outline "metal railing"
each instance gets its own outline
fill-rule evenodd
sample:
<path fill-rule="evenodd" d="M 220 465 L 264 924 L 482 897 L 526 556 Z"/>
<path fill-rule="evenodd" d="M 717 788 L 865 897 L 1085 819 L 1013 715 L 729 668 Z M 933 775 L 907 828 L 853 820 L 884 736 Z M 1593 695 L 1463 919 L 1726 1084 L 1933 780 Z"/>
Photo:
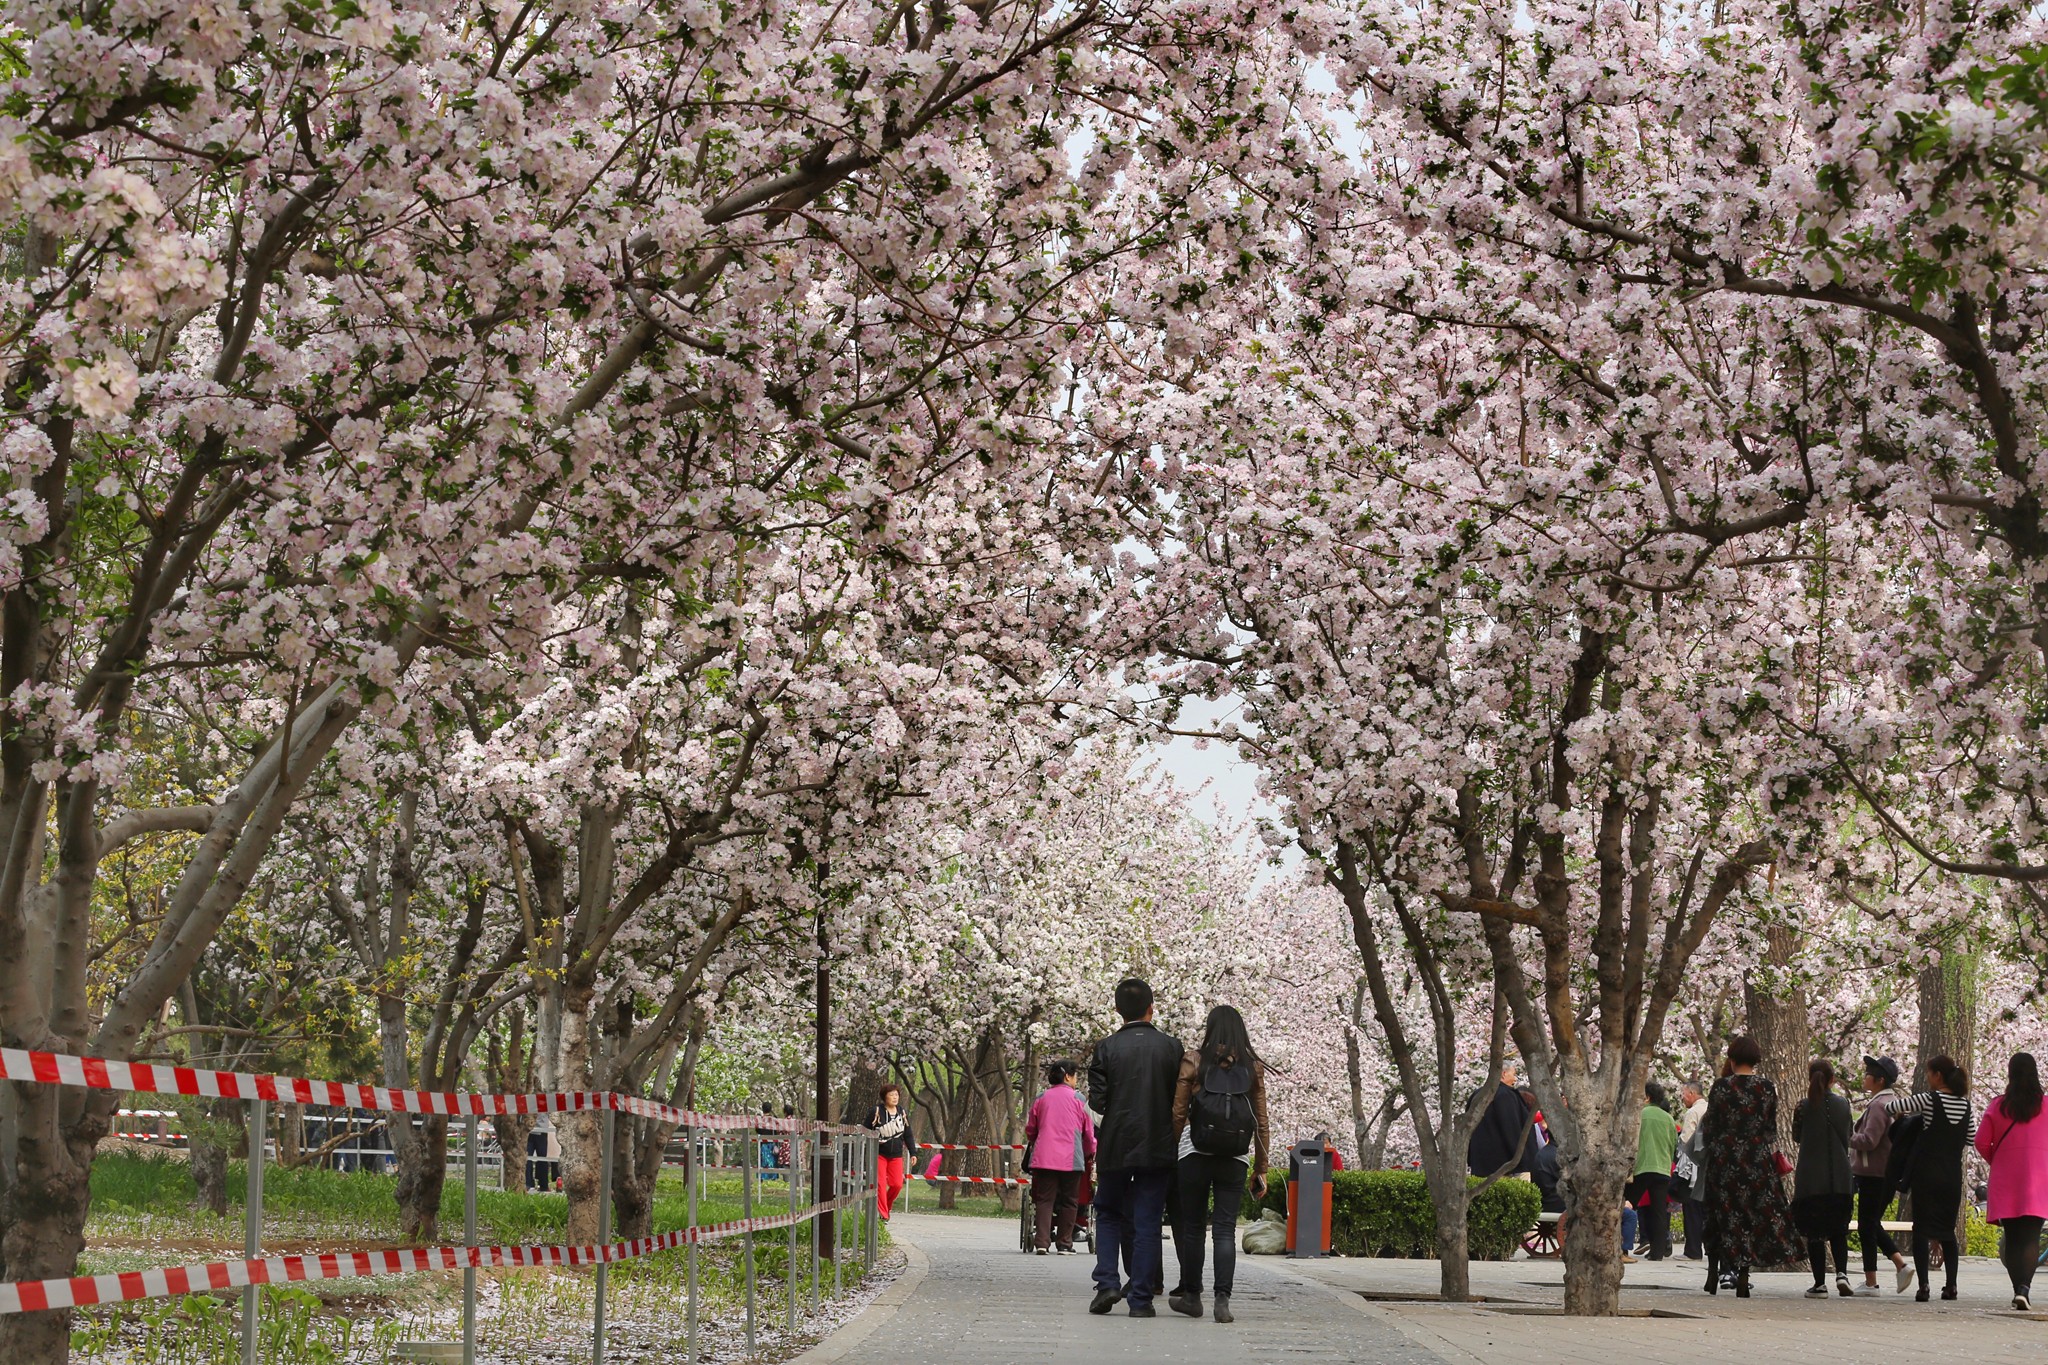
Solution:
<path fill-rule="evenodd" d="M 719 1240 L 741 1239 L 747 1351 L 757 1349 L 758 1282 L 755 1246 L 759 1234 L 786 1228 L 785 1325 L 794 1330 L 798 1308 L 799 1227 L 808 1226 L 813 1310 L 821 1306 L 823 1263 L 831 1261 L 834 1296 L 842 1291 L 842 1254 L 850 1248 L 871 1271 L 877 1255 L 879 1218 L 874 1133 L 814 1122 L 686 1112 L 637 1097 L 595 1092 L 530 1095 L 443 1094 L 162 1067 L 0 1048 L 0 1080 L 148 1093 L 198 1094 L 247 1100 L 248 1136 L 244 1261 L 64 1279 L 0 1283 L 0 1315 L 242 1288 L 241 1351 L 243 1365 L 257 1365 L 261 1285 L 433 1269 L 462 1269 L 462 1360 L 475 1365 L 477 1271 L 489 1265 L 592 1265 L 595 1269 L 591 1360 L 604 1365 L 609 1265 L 662 1251 L 683 1249 L 686 1257 L 686 1362 L 696 1365 L 700 1343 L 700 1245 Z M 404 1113 L 442 1113 L 467 1117 L 463 1138 L 464 1240 L 460 1246 L 263 1258 L 263 1194 L 268 1106 L 282 1096 L 297 1104 L 327 1104 Z M 482 1117 L 493 1113 L 598 1111 L 600 1118 L 599 1242 L 591 1246 L 482 1246 L 477 1232 Z M 616 1121 L 619 1113 L 679 1123 L 694 1155 L 705 1135 L 737 1133 L 742 1181 L 742 1217 L 737 1223 L 698 1226 L 700 1179 L 688 1180 L 686 1229 L 616 1244 L 610 1241 Z M 761 1133 L 789 1144 L 785 1213 L 756 1217 Z M 821 1246 L 820 1215 L 838 1211 L 836 1247 Z M 831 1198 L 818 1198 L 830 1149 Z"/>

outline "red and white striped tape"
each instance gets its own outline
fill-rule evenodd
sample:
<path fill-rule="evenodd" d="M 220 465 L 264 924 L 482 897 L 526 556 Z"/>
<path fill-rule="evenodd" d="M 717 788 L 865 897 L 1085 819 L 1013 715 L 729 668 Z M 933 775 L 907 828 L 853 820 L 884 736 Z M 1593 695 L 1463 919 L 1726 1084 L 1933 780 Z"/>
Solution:
<path fill-rule="evenodd" d="M 182 1133 L 116 1132 L 111 1132 L 108 1137 L 116 1139 L 155 1141 L 182 1140 L 188 1139 L 189 1135 Z"/>
<path fill-rule="evenodd" d="M 798 1212 L 744 1219 L 601 1246 L 460 1246 L 282 1256 L 92 1276 L 0 1283 L 0 1315 L 131 1301 L 257 1285 L 472 1268 L 553 1266 L 577 1267 L 620 1262 L 659 1252 L 789 1226 L 853 1201 L 835 1200 Z"/>
<path fill-rule="evenodd" d="M 753 1129 L 790 1132 L 815 1130 L 820 1126 L 805 1120 L 764 1115 L 716 1115 L 683 1110 L 638 1097 L 606 1092 L 569 1092 L 503 1095 L 404 1090 L 337 1082 L 149 1064 L 0 1047 L 0 1079 L 127 1092 L 173 1094 L 358 1108 L 378 1111 L 451 1115 L 615 1111 L 675 1124 L 718 1129 Z M 866 1131 L 827 1125 L 832 1132 Z"/>
<path fill-rule="evenodd" d="M 954 1176 L 954 1175 L 939 1175 L 918 1177 L 930 1181 L 942 1183 L 969 1183 L 1014 1186 L 1027 1186 L 1032 1183 L 1029 1178 L 1007 1177 Z"/>
<path fill-rule="evenodd" d="M 921 1150 L 954 1151 L 1026 1151 L 1026 1144 L 964 1144 L 942 1143 L 919 1143 L 915 1145 Z"/>

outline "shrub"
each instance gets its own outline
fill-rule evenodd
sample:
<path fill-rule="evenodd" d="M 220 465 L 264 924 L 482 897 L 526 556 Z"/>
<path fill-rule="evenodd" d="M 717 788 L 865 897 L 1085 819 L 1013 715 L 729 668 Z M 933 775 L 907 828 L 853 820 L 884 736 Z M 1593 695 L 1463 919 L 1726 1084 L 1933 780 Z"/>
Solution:
<path fill-rule="evenodd" d="M 1435 1223 L 1433 1205 L 1424 1175 L 1414 1170 L 1340 1171 L 1333 1180 L 1332 1248 L 1345 1256 L 1379 1256 L 1403 1258 L 1433 1258 L 1435 1254 Z M 1531 1181 L 1501 1180 L 1474 1196 L 1468 1210 L 1468 1249 L 1472 1260 L 1506 1260 L 1535 1225 L 1541 1209 L 1541 1195 Z M 1273 1173 L 1264 1206 L 1285 1212 L 1286 1204 L 1285 1174 Z"/>

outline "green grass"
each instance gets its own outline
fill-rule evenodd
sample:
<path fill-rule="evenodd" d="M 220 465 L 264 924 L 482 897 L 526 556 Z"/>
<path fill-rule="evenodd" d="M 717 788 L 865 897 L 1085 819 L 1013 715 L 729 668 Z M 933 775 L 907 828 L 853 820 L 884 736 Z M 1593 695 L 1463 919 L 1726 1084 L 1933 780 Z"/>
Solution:
<path fill-rule="evenodd" d="M 1020 1215 L 1015 1209 L 1005 1210 L 999 1198 L 992 1193 L 971 1195 L 963 1192 L 952 1209 L 941 1209 L 938 1205 L 938 1196 L 922 1181 L 913 1180 L 907 1194 L 909 1202 L 899 1199 L 896 1208 L 919 1214 L 935 1213 L 950 1216 L 980 1217 L 1016 1220 Z M 1020 1191 L 1027 1199 L 1029 1191 Z"/>
<path fill-rule="evenodd" d="M 244 1163 L 229 1164 L 227 1220 L 215 1219 L 193 1208 L 196 1191 L 186 1164 L 166 1156 L 105 1153 L 95 1161 L 92 1176 L 93 1215 L 88 1242 L 173 1239 L 194 1243 L 239 1243 L 246 1186 Z M 390 1176 L 306 1168 L 292 1170 L 266 1167 L 263 1205 L 265 1234 L 284 1240 L 394 1242 L 400 1235 L 399 1215 Z M 563 1194 L 530 1194 L 484 1189 L 478 1195 L 479 1233 L 484 1242 L 510 1243 L 559 1241 L 566 1229 L 567 1199 Z M 657 1182 L 652 1223 L 657 1234 L 688 1226 L 687 1186 L 679 1175 L 664 1174 Z M 738 1176 L 711 1180 L 696 1212 L 700 1226 L 742 1217 L 742 1195 Z M 440 1233 L 445 1241 L 459 1241 L 463 1215 L 463 1188 L 459 1179 L 450 1179 L 442 1191 Z M 787 1189 L 778 1182 L 756 1189 L 756 1209 L 779 1212 L 787 1206 Z"/>
<path fill-rule="evenodd" d="M 460 1275 L 439 1272 L 337 1281 L 264 1290 L 262 1359 L 275 1365 L 382 1365 L 397 1339 L 451 1340 L 457 1329 Z M 92 1274 L 239 1255 L 245 1173 L 239 1162 L 229 1171 L 230 1214 L 222 1220 L 193 1208 L 194 1187 L 185 1164 L 161 1155 L 105 1153 L 95 1162 L 84 1271 Z M 148 1361 L 161 1365 L 234 1365 L 239 1360 L 238 1311 L 233 1296 L 196 1295 L 93 1310 L 79 1315 L 74 1334 L 74 1359 L 106 1363 Z M 388 1176 L 271 1168 L 265 1172 L 264 1227 L 266 1244 L 301 1238 L 334 1248 L 396 1243 L 399 1217 Z M 516 1359 L 556 1358 L 584 1347 L 591 1318 L 594 1277 L 586 1270 L 485 1271 L 479 1313 L 479 1337 L 489 1353 Z M 614 1327 L 611 1358 L 623 1362 L 669 1362 L 681 1337 L 688 1256 L 674 1251 L 612 1266 L 607 1309 Z M 480 1237 L 487 1242 L 559 1243 L 566 1229 L 565 1196 L 479 1191 Z M 745 1243 L 733 1239 L 705 1245 L 698 1253 L 698 1305 L 703 1322 L 732 1326 L 745 1312 Z M 790 1269 L 787 1232 L 778 1228 L 753 1239 L 758 1311 L 764 1330 L 782 1322 Z M 737 1175 L 711 1179 L 696 1211 L 700 1225 L 741 1217 L 743 1192 Z M 657 1181 L 653 1220 L 656 1232 L 682 1228 L 688 1216 L 688 1187 L 680 1176 L 666 1174 Z M 458 1179 L 444 1189 L 442 1240 L 460 1241 L 462 1190 Z M 800 1228 L 796 1272 L 798 1297 L 806 1315 L 811 1293 L 808 1229 Z M 755 1212 L 768 1215 L 787 1209 L 787 1188 L 778 1182 L 756 1189 Z M 857 1256 L 840 1264 L 840 1283 L 850 1290 L 865 1274 Z M 816 1288 L 829 1299 L 834 1278 L 828 1260 Z"/>

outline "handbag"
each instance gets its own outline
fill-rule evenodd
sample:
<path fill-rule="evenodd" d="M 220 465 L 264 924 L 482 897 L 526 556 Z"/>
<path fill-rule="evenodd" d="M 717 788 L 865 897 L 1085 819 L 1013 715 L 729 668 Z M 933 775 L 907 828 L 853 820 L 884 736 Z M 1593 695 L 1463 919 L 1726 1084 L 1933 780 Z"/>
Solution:
<path fill-rule="evenodd" d="M 1774 1150 L 1772 1155 L 1774 1168 L 1780 1177 L 1791 1175 L 1794 1170 L 1794 1165 L 1782 1151 Z"/>

